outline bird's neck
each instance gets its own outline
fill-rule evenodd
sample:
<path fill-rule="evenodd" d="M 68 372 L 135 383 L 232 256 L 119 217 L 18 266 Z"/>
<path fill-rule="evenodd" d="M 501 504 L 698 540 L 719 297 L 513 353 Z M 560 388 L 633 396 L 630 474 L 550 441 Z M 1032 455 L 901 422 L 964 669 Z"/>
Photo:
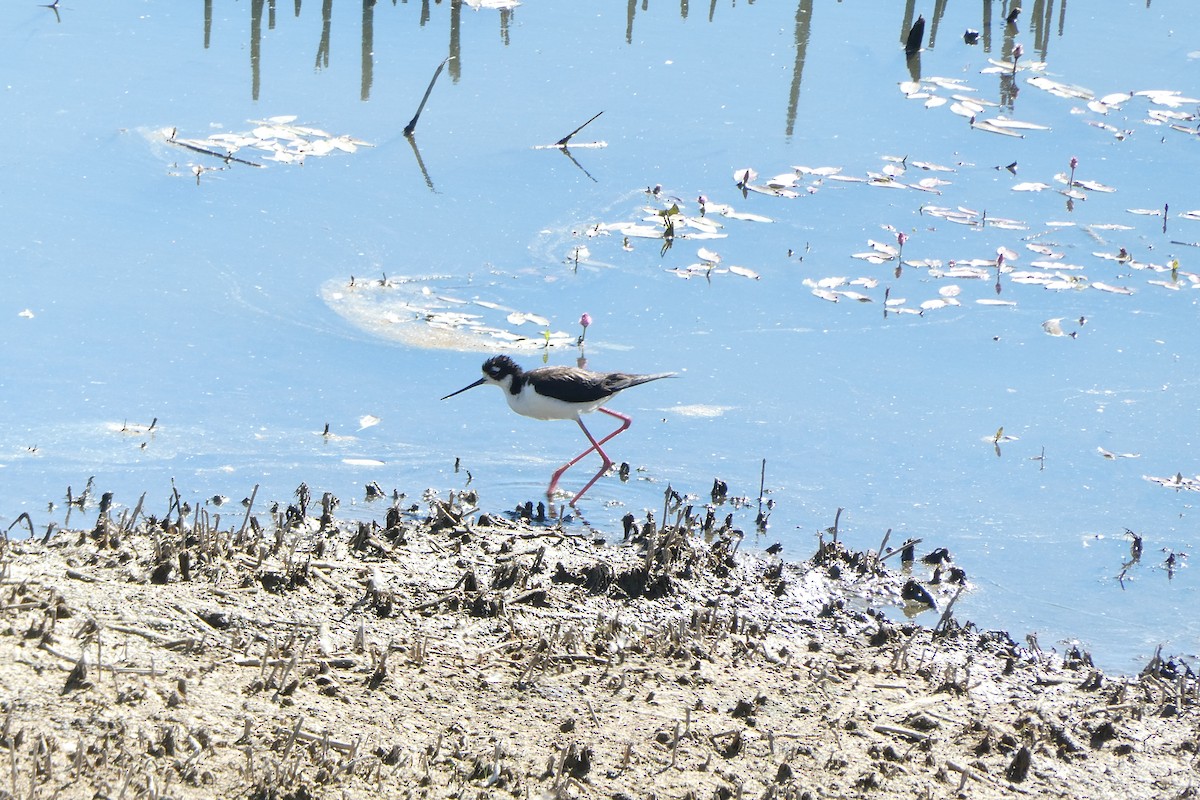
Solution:
<path fill-rule="evenodd" d="M 507 376 L 501 381 L 501 385 L 504 390 L 507 397 L 514 398 L 519 395 L 526 381 L 521 373 L 515 373 Z"/>

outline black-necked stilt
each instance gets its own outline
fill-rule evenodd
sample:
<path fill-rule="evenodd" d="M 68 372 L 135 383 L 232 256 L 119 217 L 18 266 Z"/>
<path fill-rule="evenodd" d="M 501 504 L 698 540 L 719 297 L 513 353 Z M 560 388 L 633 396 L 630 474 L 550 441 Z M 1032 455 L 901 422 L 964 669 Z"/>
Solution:
<path fill-rule="evenodd" d="M 601 405 L 625 389 L 670 376 L 675 373 L 645 374 L 632 374 L 620 372 L 596 372 L 574 367 L 547 366 L 525 371 L 509 357 L 501 355 L 490 358 L 482 366 L 483 378 L 442 398 L 443 400 L 484 384 L 493 384 L 502 388 L 509 407 L 518 414 L 540 420 L 575 420 L 592 445 L 554 472 L 547 490 L 547 497 L 552 500 L 559 480 L 565 472 L 594 450 L 601 456 L 604 465 L 570 501 L 572 507 L 613 464 L 601 446 L 631 426 L 631 418 Z M 622 421 L 618 429 L 597 441 L 583 423 L 580 415 L 598 410 Z"/>

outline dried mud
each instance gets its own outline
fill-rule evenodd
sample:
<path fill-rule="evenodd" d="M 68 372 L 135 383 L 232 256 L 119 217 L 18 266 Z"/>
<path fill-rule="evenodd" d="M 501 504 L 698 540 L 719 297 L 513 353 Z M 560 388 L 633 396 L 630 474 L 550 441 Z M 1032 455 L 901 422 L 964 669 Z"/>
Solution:
<path fill-rule="evenodd" d="M 678 798 L 971 797 L 1191 797 L 1197 783 L 1197 684 L 1187 668 L 1158 658 L 1140 677 L 1104 676 L 1084 653 L 1048 654 L 943 615 L 933 628 L 893 622 L 872 608 L 896 607 L 913 576 L 945 607 L 956 586 L 929 585 L 927 567 L 850 551 L 830 540 L 803 563 L 741 550 L 741 533 L 725 527 L 707 532 L 680 513 L 670 525 L 638 522 L 606 544 L 590 534 L 477 512 L 462 495 L 443 502 L 430 495 L 426 506 L 390 513 L 386 524 L 344 522 L 303 508 L 219 530 L 198 513 L 120 522 L 100 513 L 95 529 L 0 541 L 0 798 L 203 798 L 530 797 Z"/>

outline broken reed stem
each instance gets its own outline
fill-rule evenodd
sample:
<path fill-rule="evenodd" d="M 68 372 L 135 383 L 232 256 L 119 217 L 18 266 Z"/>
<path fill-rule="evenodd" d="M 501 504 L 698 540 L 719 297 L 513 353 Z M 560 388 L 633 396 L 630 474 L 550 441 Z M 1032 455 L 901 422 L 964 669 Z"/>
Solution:
<path fill-rule="evenodd" d="M 588 125 L 604 113 L 602 110 L 571 132 L 559 140 L 555 144 L 556 146 L 566 148 L 570 139 Z"/>
<path fill-rule="evenodd" d="M 72 765 L 73 777 L 74 780 L 79 780 L 85 755 L 85 751 L 82 733 L 78 733 L 76 750 Z"/>
<path fill-rule="evenodd" d="M 251 513 L 257 493 L 259 489 L 259 484 L 255 484 L 246 506 L 246 511 L 238 536 L 239 540 L 243 537 L 251 517 Z"/>
<path fill-rule="evenodd" d="M 130 531 L 135 527 L 136 521 L 142 510 L 146 496 L 146 492 L 143 492 L 128 521 L 128 527 L 123 527 L 123 530 Z"/>
<path fill-rule="evenodd" d="M 922 741 L 930 738 L 928 734 L 905 727 L 880 724 L 876 724 L 873 728 L 874 732 L 887 734 L 898 735 L 913 741 Z"/>
<path fill-rule="evenodd" d="M 664 506 L 660 524 L 660 532 L 665 530 L 670 498 L 673 491 L 671 484 L 668 485 L 664 493 Z"/>
<path fill-rule="evenodd" d="M 287 742 L 282 755 L 282 761 L 286 762 L 301 732 L 304 720 L 303 716 L 298 717 Z"/>
<path fill-rule="evenodd" d="M 881 563 L 886 560 L 902 552 L 910 546 L 914 546 L 921 543 L 924 540 L 921 538 L 912 540 L 908 540 L 903 544 L 905 545 L 879 558 Z"/>
<path fill-rule="evenodd" d="M 411 137 L 414 132 L 420 116 L 429 98 L 435 83 L 448 61 L 453 59 L 455 56 L 449 56 L 441 62 L 435 71 L 415 114 L 411 121 L 406 125 L 403 132 L 405 137 Z"/>
<path fill-rule="evenodd" d="M 947 604 L 937 624 L 933 630 L 936 632 L 943 630 L 947 625 L 951 615 L 953 607 L 956 602 L 963 593 L 966 587 L 965 584 L 962 584 Z"/>
<path fill-rule="evenodd" d="M 765 476 L 766 460 L 764 457 L 761 462 L 760 479 L 760 490 L 758 496 L 759 511 L 761 512 L 764 494 L 765 492 Z"/>
<path fill-rule="evenodd" d="M 919 631 L 914 631 L 896 650 L 893 656 L 892 663 L 892 667 L 893 671 L 898 671 L 902 668 L 907 668 L 908 651 L 917 638 Z"/>
<path fill-rule="evenodd" d="M 118 795 L 118 800 L 124 800 L 128 788 L 133 776 L 133 766 L 126 768 L 124 777 L 120 791 Z"/>
<path fill-rule="evenodd" d="M 24 521 L 28 527 L 30 534 L 30 538 L 32 539 L 34 535 L 33 525 L 30 517 L 27 512 L 23 512 L 11 523 L 5 531 L 4 536 L 6 541 L 8 533 L 18 522 Z"/>

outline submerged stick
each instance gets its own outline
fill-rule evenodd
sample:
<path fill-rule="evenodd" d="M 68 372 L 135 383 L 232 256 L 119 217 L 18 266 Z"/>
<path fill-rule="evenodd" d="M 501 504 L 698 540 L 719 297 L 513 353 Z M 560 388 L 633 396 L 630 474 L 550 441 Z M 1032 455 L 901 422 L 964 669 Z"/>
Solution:
<path fill-rule="evenodd" d="M 565 148 L 572 137 L 604 113 L 602 110 L 571 132 L 555 143 L 556 146 Z"/>
<path fill-rule="evenodd" d="M 229 152 L 222 153 L 214 150 L 189 143 L 175 138 L 175 129 L 172 129 L 171 135 L 166 137 L 166 141 L 171 144 L 202 154 L 214 157 L 222 160 L 227 163 L 234 162 L 257 168 L 263 168 L 262 164 L 243 159 L 235 156 Z"/>
<path fill-rule="evenodd" d="M 403 132 L 406 137 L 411 137 L 418 122 L 420 116 L 429 98 L 435 83 L 448 61 L 454 58 L 454 56 L 450 56 L 441 62 L 435 71 L 415 114 L 411 121 L 406 125 Z"/>

